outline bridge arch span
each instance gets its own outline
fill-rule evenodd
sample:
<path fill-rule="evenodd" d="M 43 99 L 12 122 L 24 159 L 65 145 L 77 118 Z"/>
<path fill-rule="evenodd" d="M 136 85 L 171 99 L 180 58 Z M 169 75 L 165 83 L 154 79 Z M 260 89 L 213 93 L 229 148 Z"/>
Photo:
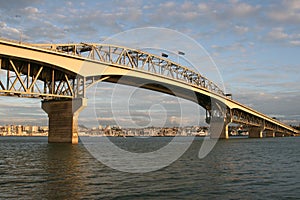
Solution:
<path fill-rule="evenodd" d="M 44 76 L 40 75 L 37 79 L 43 81 L 52 81 L 59 82 L 62 76 L 63 75 L 58 75 L 53 78 L 50 69 L 56 70 L 54 73 L 67 75 L 73 90 L 73 97 L 77 97 L 84 94 L 82 90 L 100 80 L 108 82 L 124 84 L 132 86 L 141 86 L 144 88 L 166 93 L 180 97 L 198 103 L 206 109 L 210 109 L 207 100 L 212 98 L 222 102 L 225 99 L 222 91 L 212 83 L 214 88 L 217 88 L 219 93 L 212 93 L 209 89 L 177 79 L 159 74 L 154 74 L 153 72 L 129 67 L 128 66 L 116 63 L 109 63 L 98 60 L 68 54 L 47 49 L 43 49 L 35 47 L 20 44 L 16 44 L 11 42 L 1 41 L 0 44 L 0 53 L 2 59 L 2 69 L 11 69 L 10 65 L 5 65 L 4 62 L 9 62 L 8 59 L 17 62 L 27 62 L 32 64 L 31 68 L 38 68 L 42 66 L 48 70 L 44 69 Z M 48 93 L 39 97 L 44 98 L 48 95 L 49 98 L 57 98 L 57 94 L 52 95 Z M 22 69 L 18 71 L 21 74 L 26 74 L 28 69 L 20 67 Z M 81 86 L 81 91 L 76 91 L 75 84 Z M 73 98 L 69 95 L 62 96 L 62 95 L 58 98 Z M 196 93 L 197 99 L 191 96 L 191 91 Z M 60 50 L 65 46 L 58 46 Z M 148 84 L 143 85 L 144 81 Z M 53 85 L 58 85 L 61 83 L 57 83 Z M 80 85 L 81 84 L 86 84 L 86 86 Z M 79 81 L 75 79 L 79 77 Z M 59 90 L 56 88 L 54 92 Z M 6 52 L 3 55 L 1 52 Z"/>

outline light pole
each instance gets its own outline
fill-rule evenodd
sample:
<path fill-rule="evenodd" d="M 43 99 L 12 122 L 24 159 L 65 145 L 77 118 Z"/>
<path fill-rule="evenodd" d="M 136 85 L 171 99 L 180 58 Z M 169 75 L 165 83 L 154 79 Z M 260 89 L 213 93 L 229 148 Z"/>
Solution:
<path fill-rule="evenodd" d="M 175 54 L 176 56 L 177 54 L 177 64 L 180 64 L 179 61 L 180 56 L 184 56 L 185 54 L 185 53 L 181 51 L 177 51 L 177 53 L 171 51 L 171 53 Z M 169 55 L 163 52 L 161 54 L 162 57 L 168 58 L 169 56 Z"/>
<path fill-rule="evenodd" d="M 180 56 L 184 56 L 186 54 L 182 51 L 179 51 L 177 52 L 178 58 L 177 62 L 178 61 L 177 63 L 180 64 L 179 61 Z"/>

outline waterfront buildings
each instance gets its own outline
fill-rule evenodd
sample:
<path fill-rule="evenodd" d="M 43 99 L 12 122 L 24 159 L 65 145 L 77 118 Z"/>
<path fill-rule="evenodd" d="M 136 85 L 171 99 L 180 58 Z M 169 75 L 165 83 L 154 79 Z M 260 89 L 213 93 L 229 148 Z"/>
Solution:
<path fill-rule="evenodd" d="M 97 128 L 92 128 L 91 130 L 81 129 L 79 135 L 84 136 L 84 135 L 105 136 L 119 136 L 124 137 L 143 136 L 147 137 L 166 136 L 207 136 L 208 134 L 208 128 L 206 127 L 195 126 L 181 127 L 171 127 L 173 128 L 165 127 L 157 127 L 135 128 L 123 128 L 116 126 L 100 126 Z"/>
<path fill-rule="evenodd" d="M 7 125 L 3 126 L 0 126 L 0 136 L 47 136 L 48 134 L 48 126 L 43 126 L 25 125 Z"/>
<path fill-rule="evenodd" d="M 104 126 L 100 126 L 92 128 L 88 128 L 82 125 L 79 125 L 79 136 L 100 136 L 123 137 L 132 137 L 136 136 L 149 137 L 157 137 L 164 136 L 162 137 L 174 136 L 197 136 L 203 137 L 209 135 L 209 128 L 205 126 L 197 126 L 175 127 L 157 127 L 135 128 L 122 128 L 118 126 L 112 126 L 108 125 Z M 48 126 L 22 125 L 7 125 L 3 126 L 0 126 L 0 136 L 48 136 Z M 248 136 L 248 129 L 241 126 L 229 126 L 229 132 L 230 136 Z"/>

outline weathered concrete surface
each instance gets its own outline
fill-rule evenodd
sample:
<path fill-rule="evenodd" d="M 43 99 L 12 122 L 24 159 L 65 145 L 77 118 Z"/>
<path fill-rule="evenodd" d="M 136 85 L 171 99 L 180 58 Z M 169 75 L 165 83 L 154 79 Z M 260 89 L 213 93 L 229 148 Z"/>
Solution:
<path fill-rule="evenodd" d="M 261 138 L 263 137 L 263 133 L 264 129 L 260 127 L 249 127 L 249 131 L 248 129 L 249 134 L 249 138 Z"/>
<path fill-rule="evenodd" d="M 42 108 L 48 115 L 49 121 L 49 125 L 48 143 L 67 143 L 78 144 L 78 117 L 80 112 L 86 107 L 87 103 L 87 99 L 83 98 L 78 99 L 68 100 L 60 100 L 42 101 Z"/>
<path fill-rule="evenodd" d="M 275 131 L 273 130 L 265 130 L 265 137 L 275 137 Z"/>
<path fill-rule="evenodd" d="M 228 127 L 228 123 L 224 122 L 224 120 L 212 120 L 212 123 L 211 121 L 209 130 L 210 134 L 210 138 L 215 139 L 228 139 L 229 137 Z"/>

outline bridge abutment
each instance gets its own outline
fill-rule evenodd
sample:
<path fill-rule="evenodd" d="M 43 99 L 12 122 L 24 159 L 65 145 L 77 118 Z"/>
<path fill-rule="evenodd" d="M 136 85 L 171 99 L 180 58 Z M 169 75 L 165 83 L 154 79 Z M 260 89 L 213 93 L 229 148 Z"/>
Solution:
<path fill-rule="evenodd" d="M 264 129 L 261 127 L 250 127 L 248 131 L 249 133 L 249 138 L 263 138 L 263 133 Z"/>
<path fill-rule="evenodd" d="M 42 101 L 42 108 L 48 115 L 49 120 L 49 124 L 48 143 L 67 143 L 78 144 L 78 117 L 80 112 L 86 107 L 87 103 L 87 99 L 83 98 L 77 98 L 79 99 L 67 100 L 58 100 Z"/>

